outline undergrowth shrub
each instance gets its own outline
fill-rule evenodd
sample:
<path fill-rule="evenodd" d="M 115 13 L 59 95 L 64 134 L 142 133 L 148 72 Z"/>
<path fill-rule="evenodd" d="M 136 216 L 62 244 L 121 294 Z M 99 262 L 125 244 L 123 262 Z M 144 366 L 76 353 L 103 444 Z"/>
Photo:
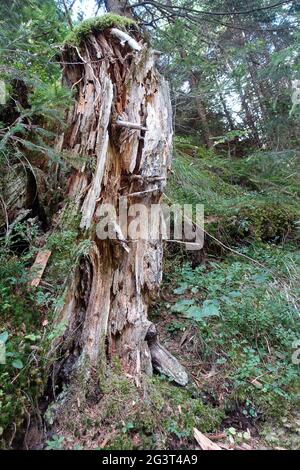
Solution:
<path fill-rule="evenodd" d="M 173 164 L 173 173 L 170 178 L 166 192 L 171 201 L 183 204 L 204 204 L 205 227 L 208 232 L 225 243 L 232 245 L 249 241 L 269 241 L 280 243 L 299 240 L 299 222 L 300 218 L 299 203 L 299 173 L 298 168 L 300 155 L 297 151 L 257 153 L 247 158 L 232 159 L 215 155 L 209 152 L 199 158 L 196 149 L 192 157 L 182 146 L 182 142 L 175 144 L 175 156 Z M 217 243 L 207 237 L 207 248 L 215 249 Z"/>
<path fill-rule="evenodd" d="M 44 297 L 39 295 L 39 291 L 33 292 L 28 286 L 29 277 L 25 261 L 3 250 L 0 255 L 1 268 L 0 273 L 0 338 L 2 354 L 0 364 L 0 447 L 6 447 L 7 443 L 18 433 L 25 419 L 29 417 L 29 413 L 42 385 L 42 369 L 39 363 L 38 354 L 42 337 L 41 328 L 41 316 Z"/>
<path fill-rule="evenodd" d="M 200 353 L 203 361 L 215 363 L 217 368 L 229 385 L 227 389 L 227 402 L 243 402 L 249 397 L 264 417 L 283 415 L 299 403 L 299 365 L 293 363 L 292 358 L 295 341 L 299 339 L 300 333 L 299 310 L 297 303 L 299 293 L 300 261 L 299 252 L 291 245 L 287 251 L 275 246 L 261 244 L 242 249 L 244 253 L 253 257 L 264 265 L 258 264 L 242 257 L 228 256 L 222 263 L 208 262 L 207 267 L 201 265 L 193 269 L 189 262 L 168 274 L 168 284 L 173 286 L 173 294 L 177 300 L 167 307 L 180 327 L 172 331 L 173 336 L 180 333 L 191 323 L 197 328 L 201 348 Z"/>

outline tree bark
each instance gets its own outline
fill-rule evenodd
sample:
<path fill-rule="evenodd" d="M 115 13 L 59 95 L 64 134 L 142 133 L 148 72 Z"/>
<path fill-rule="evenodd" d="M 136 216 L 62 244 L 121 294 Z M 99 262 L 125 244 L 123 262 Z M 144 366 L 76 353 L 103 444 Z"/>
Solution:
<path fill-rule="evenodd" d="M 132 39 L 138 42 L 141 50 L 134 50 L 108 29 L 100 33 L 90 35 L 81 48 L 67 46 L 62 53 L 64 80 L 77 90 L 75 105 L 68 115 L 68 127 L 59 140 L 58 148 L 83 159 L 81 169 L 73 170 L 68 182 L 68 199 L 72 201 L 73 212 L 80 215 L 79 240 L 89 239 L 90 247 L 88 254 L 80 257 L 75 273 L 66 289 L 64 305 L 57 313 L 57 324 L 65 325 L 63 335 L 53 343 L 52 351 L 57 350 L 62 359 L 56 362 L 54 368 L 55 382 L 72 383 L 77 375 L 83 371 L 87 380 L 104 371 L 107 363 L 118 357 L 125 372 L 135 377 L 138 382 L 142 373 L 152 373 L 151 349 L 155 352 L 154 366 L 183 386 L 187 383 L 187 374 L 175 358 L 170 359 L 153 334 L 153 326 L 147 317 L 149 303 L 157 294 L 162 276 L 162 240 L 122 240 L 123 227 L 116 227 L 116 240 L 99 240 L 96 231 L 101 204 L 109 203 L 118 210 L 120 200 L 127 200 L 129 210 L 133 203 L 142 203 L 149 209 L 151 205 L 160 201 L 171 160 L 172 136 L 172 118 L 168 85 L 155 69 L 153 52 L 142 41 L 137 31 Z M 122 121 L 135 126 L 121 126 Z"/>
<path fill-rule="evenodd" d="M 209 127 L 207 118 L 205 106 L 199 92 L 199 83 L 198 79 L 192 71 L 190 74 L 190 85 L 195 94 L 196 106 L 198 115 L 201 122 L 203 134 L 204 141 L 207 148 L 212 148 L 213 144 Z"/>
<path fill-rule="evenodd" d="M 125 16 L 130 18 L 133 19 L 132 9 L 131 8 L 126 0 L 104 0 L 106 11 L 111 12 L 112 12 L 121 16 Z"/>
<path fill-rule="evenodd" d="M 199 90 L 200 81 L 197 73 L 196 73 L 191 70 L 188 78 L 191 89 L 195 95 L 196 107 L 197 113 L 201 123 L 203 134 L 204 142 L 207 148 L 212 148 L 213 144 L 207 118 L 206 109 Z M 187 56 L 187 52 L 182 47 L 180 50 L 180 55 L 183 60 L 186 60 Z"/>

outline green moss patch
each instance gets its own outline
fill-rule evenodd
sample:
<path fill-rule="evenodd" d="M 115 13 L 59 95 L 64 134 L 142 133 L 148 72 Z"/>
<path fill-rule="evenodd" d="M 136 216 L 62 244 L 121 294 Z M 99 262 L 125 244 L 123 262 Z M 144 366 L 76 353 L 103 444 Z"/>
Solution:
<path fill-rule="evenodd" d="M 121 16 L 111 13 L 107 13 L 107 14 L 93 18 L 90 18 L 84 21 L 74 28 L 67 36 L 65 40 L 65 44 L 79 46 L 83 40 L 87 37 L 92 33 L 96 33 L 104 30 L 108 28 L 116 27 L 123 30 L 127 30 L 137 25 L 134 21 L 129 18 Z"/>
<path fill-rule="evenodd" d="M 96 449 L 100 447 L 111 450 L 153 449 L 162 448 L 193 448 L 195 444 L 193 436 L 193 428 L 197 427 L 205 432 L 213 432 L 218 430 L 224 416 L 223 410 L 204 403 L 201 398 L 194 396 L 194 390 L 178 387 L 161 377 L 144 377 L 141 385 L 138 389 L 134 382 L 125 376 L 123 372 L 115 367 L 107 370 L 106 379 L 100 384 L 98 401 L 92 403 L 87 396 L 86 402 L 81 396 L 79 405 L 77 400 L 68 406 L 52 431 L 64 438 L 63 447 L 70 449 L 80 445 L 85 449 Z"/>

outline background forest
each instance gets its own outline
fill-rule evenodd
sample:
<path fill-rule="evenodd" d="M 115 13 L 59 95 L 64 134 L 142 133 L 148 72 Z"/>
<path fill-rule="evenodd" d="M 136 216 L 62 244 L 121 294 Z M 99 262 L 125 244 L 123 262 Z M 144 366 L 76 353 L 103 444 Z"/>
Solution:
<path fill-rule="evenodd" d="M 195 427 L 223 448 L 250 449 L 282 448 L 300 449 L 299 383 L 300 335 L 299 319 L 300 151 L 300 4 L 296 1 L 256 0 L 128 0 L 87 1 L 83 0 L 1 0 L 0 5 L 0 436 L 0 448 L 90 449 L 196 449 Z M 60 333 L 60 325 L 52 325 L 54 313 L 63 301 L 64 283 L 76 261 L 90 249 L 85 241 L 77 242 L 76 220 L 67 220 L 54 232 L 55 218 L 63 206 L 66 190 L 61 183 L 80 162 L 67 152 L 57 150 L 55 143 L 66 125 L 65 118 L 74 101 L 75 89 L 60 79 L 65 65 L 59 61 L 65 43 L 78 46 L 91 31 L 115 25 L 125 28 L 134 21 L 145 39 L 156 51 L 156 67 L 169 82 L 174 122 L 173 162 L 164 197 L 165 202 L 205 204 L 205 243 L 202 251 L 188 253 L 181 244 L 164 242 L 163 282 L 160 295 L 151 305 L 151 318 L 157 325 L 161 340 L 186 368 L 192 380 L 187 387 L 178 387 L 164 377 L 154 375 L 140 390 L 128 376 L 122 375 L 120 361 L 114 360 L 103 383 L 97 403 L 79 404 L 72 417 L 55 418 L 55 390 L 51 391 L 49 345 Z M 34 259 L 43 246 L 51 252 L 51 259 L 37 288 L 31 285 Z"/>

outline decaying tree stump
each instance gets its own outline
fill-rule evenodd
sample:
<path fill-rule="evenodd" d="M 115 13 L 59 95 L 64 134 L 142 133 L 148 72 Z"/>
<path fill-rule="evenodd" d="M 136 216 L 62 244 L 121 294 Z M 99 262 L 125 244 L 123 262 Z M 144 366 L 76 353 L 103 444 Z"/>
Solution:
<path fill-rule="evenodd" d="M 81 258 L 71 283 L 67 288 L 64 305 L 57 316 L 57 322 L 66 324 L 64 335 L 60 340 L 60 357 L 64 358 L 56 364 L 56 375 L 70 381 L 81 367 L 89 378 L 117 355 L 125 372 L 132 375 L 138 380 L 142 372 L 151 373 L 153 366 L 183 386 L 187 383 L 187 374 L 178 361 L 159 345 L 153 326 L 147 317 L 149 303 L 157 293 L 162 277 L 162 240 L 151 240 L 100 240 L 96 233 L 99 209 L 103 203 L 110 203 L 118 210 L 119 199 L 127 196 L 128 207 L 135 203 L 141 203 L 147 206 L 160 201 L 171 161 L 172 133 L 172 120 L 168 85 L 155 69 L 154 54 L 135 29 L 125 33 L 117 28 L 111 28 L 91 33 L 79 47 L 66 45 L 62 53 L 62 61 L 64 81 L 77 91 L 74 108 L 69 112 L 67 129 L 59 140 L 59 148 L 82 158 L 82 168 L 73 171 L 68 183 L 68 195 L 80 216 L 80 237 L 89 239 L 91 243 L 89 254 Z M 152 366 L 151 351 L 156 355 Z"/>

